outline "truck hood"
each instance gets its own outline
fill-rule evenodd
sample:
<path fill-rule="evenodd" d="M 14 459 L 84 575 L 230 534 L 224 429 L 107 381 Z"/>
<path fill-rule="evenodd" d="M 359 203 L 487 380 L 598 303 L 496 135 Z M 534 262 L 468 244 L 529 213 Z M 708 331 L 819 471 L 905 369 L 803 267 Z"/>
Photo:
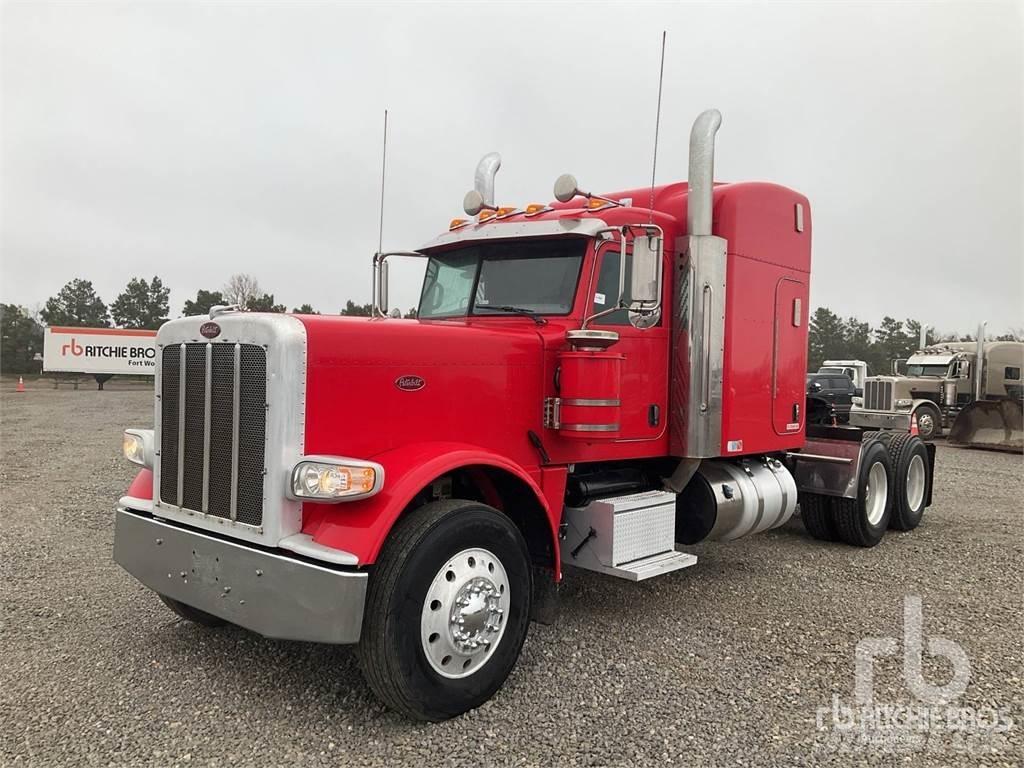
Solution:
<path fill-rule="evenodd" d="M 543 340 L 538 328 L 527 317 L 482 321 L 427 321 L 316 316 L 299 316 L 307 334 L 305 453 L 340 454 L 367 459 L 398 446 L 427 441 L 464 442 L 507 451 L 511 441 L 528 453 L 527 430 L 538 429 L 542 411 Z"/>
<path fill-rule="evenodd" d="M 893 398 L 898 399 L 921 397 L 922 393 L 937 394 L 941 391 L 947 378 L 922 376 L 924 377 L 891 376 L 877 376 L 869 378 L 868 382 L 886 382 L 891 383 L 893 390 Z"/>

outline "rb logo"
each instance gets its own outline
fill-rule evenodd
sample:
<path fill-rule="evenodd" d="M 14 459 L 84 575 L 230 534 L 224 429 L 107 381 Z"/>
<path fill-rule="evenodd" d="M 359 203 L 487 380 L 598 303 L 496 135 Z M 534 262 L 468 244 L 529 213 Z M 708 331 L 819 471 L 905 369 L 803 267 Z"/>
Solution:
<path fill-rule="evenodd" d="M 62 346 L 62 356 L 66 356 L 70 347 L 71 351 L 71 354 L 75 356 L 80 356 L 85 352 L 81 345 L 77 344 L 76 340 L 72 338 L 71 342 Z"/>

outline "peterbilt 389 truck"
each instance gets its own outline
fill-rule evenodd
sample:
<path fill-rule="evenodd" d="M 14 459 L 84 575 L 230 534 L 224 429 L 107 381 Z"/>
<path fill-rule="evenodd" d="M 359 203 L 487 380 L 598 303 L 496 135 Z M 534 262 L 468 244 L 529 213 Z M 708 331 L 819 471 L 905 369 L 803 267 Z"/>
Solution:
<path fill-rule="evenodd" d="M 556 181 L 554 202 L 499 208 L 493 199 L 497 157 L 485 157 L 464 205 L 467 215 L 418 250 L 373 256 L 375 317 L 288 316 L 216 308 L 207 316 L 169 321 L 158 331 L 154 429 L 127 429 L 124 454 L 143 467 L 117 508 L 114 559 L 184 619 L 204 626 L 232 623 L 272 638 L 355 645 L 368 685 L 385 704 L 415 719 L 440 720 L 479 706 L 498 690 L 514 666 L 532 620 L 552 621 L 559 583 L 580 568 L 631 581 L 667 576 L 696 563 L 691 544 L 730 540 L 783 526 L 798 509 L 811 536 L 870 548 L 890 529 L 916 528 L 931 499 L 934 450 L 907 432 L 808 424 L 804 387 L 812 218 L 806 196 L 774 183 L 713 183 L 714 141 L 722 116 L 709 109 L 692 126 L 688 182 L 600 195 L 585 192 L 569 174 Z M 417 320 L 387 318 L 388 264 L 398 255 L 426 260 Z"/>
<path fill-rule="evenodd" d="M 978 326 L 977 340 L 970 342 L 945 342 L 924 347 L 906 360 L 903 374 L 867 377 L 863 386 L 863 397 L 855 400 L 851 413 L 851 422 L 865 428 L 893 427 L 904 430 L 915 419 L 922 439 L 930 440 L 948 431 L 951 442 L 969 446 L 1021 452 L 1024 448 L 1021 404 L 1024 400 L 1024 343 L 1016 341 L 986 341 L 984 324 Z"/>

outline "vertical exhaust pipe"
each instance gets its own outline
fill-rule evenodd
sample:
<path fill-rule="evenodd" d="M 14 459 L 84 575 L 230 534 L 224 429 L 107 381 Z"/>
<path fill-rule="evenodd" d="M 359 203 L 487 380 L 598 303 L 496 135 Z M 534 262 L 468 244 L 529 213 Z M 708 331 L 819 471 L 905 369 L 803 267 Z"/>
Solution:
<path fill-rule="evenodd" d="M 495 204 L 495 177 L 501 166 L 501 155 L 495 151 L 485 155 L 479 162 L 474 175 L 474 188 L 482 198 L 485 206 L 493 208 Z"/>
<path fill-rule="evenodd" d="M 985 334 L 987 321 L 979 324 L 977 334 L 974 392 L 975 400 L 979 400 L 983 399 L 983 385 L 985 372 L 984 367 L 984 352 Z"/>
<path fill-rule="evenodd" d="M 709 109 L 700 114 L 693 124 L 690 136 L 687 205 L 687 231 L 690 236 L 712 235 L 713 182 L 714 170 L 715 136 L 720 127 L 722 119 L 721 113 L 716 109 Z"/>
<path fill-rule="evenodd" d="M 721 113 L 714 108 L 700 114 L 694 122 L 690 135 L 687 201 L 687 236 L 677 244 L 677 252 L 682 254 L 683 269 L 675 287 L 670 386 L 670 448 L 672 455 L 690 458 L 714 458 L 722 455 L 722 436 L 721 432 L 725 309 L 725 288 L 726 240 L 712 235 L 713 192 L 715 137 L 722 120 Z"/>

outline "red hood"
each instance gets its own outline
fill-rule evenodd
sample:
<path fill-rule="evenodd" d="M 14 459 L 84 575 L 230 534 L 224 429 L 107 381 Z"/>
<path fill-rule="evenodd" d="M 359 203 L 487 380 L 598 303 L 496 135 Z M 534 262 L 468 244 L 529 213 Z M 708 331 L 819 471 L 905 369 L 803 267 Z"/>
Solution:
<path fill-rule="evenodd" d="M 368 459 L 387 450 L 414 442 L 433 441 L 467 442 L 489 449 L 521 445 L 526 460 L 531 450 L 526 431 L 540 429 L 543 365 L 541 330 L 526 318 L 466 322 L 378 319 L 325 316 L 299 316 L 308 334 L 305 431 L 305 454 L 335 454 Z"/>

